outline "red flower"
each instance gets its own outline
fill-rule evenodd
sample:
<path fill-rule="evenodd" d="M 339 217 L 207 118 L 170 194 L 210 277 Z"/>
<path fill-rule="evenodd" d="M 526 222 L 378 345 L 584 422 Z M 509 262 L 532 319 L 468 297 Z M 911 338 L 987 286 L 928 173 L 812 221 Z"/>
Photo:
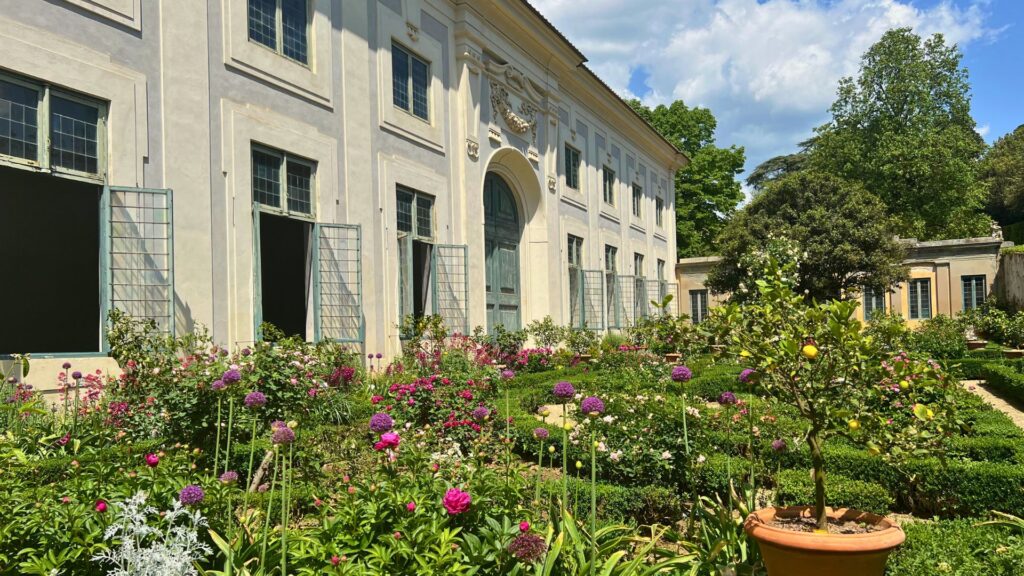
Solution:
<path fill-rule="evenodd" d="M 95 506 L 95 510 L 100 513 L 105 513 L 108 507 L 107 503 L 102 499 L 96 501 Z"/>

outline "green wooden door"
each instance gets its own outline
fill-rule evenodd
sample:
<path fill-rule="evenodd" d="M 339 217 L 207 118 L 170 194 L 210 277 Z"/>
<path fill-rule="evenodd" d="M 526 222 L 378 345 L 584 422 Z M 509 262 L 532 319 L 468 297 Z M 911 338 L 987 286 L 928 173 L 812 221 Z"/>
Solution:
<path fill-rule="evenodd" d="M 486 302 L 488 333 L 493 332 L 496 326 L 502 325 L 509 330 L 518 330 L 521 325 L 521 299 L 519 269 L 519 245 L 521 236 L 518 211 L 514 197 L 508 184 L 498 175 L 489 172 L 485 179 L 484 193 L 485 225 Z"/>

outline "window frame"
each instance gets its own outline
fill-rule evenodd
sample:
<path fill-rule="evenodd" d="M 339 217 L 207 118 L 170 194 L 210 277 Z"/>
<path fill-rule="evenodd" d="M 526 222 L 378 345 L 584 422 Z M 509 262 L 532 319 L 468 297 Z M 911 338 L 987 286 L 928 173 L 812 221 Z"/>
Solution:
<path fill-rule="evenodd" d="M 435 211 L 437 199 L 435 196 L 401 184 L 396 184 L 395 191 L 396 211 L 395 230 L 400 235 L 404 234 L 412 236 L 412 240 L 432 244 L 436 244 L 436 224 Z M 408 231 L 400 230 L 398 226 L 398 196 L 403 193 L 410 195 L 412 199 L 410 214 L 412 231 Z M 422 197 L 430 201 L 430 220 L 431 236 L 423 236 L 419 234 L 418 215 L 419 217 L 419 198 Z"/>
<path fill-rule="evenodd" d="M 633 183 L 631 186 L 632 197 L 631 212 L 633 218 L 642 220 L 643 216 L 642 204 L 643 194 L 643 186 L 638 183 Z"/>
<path fill-rule="evenodd" d="M 431 125 L 432 111 L 431 91 L 433 82 L 433 73 L 432 62 L 428 60 L 398 41 L 391 39 L 391 50 L 392 102 L 393 107 L 426 124 Z M 426 68 L 427 83 L 425 87 L 426 103 L 426 118 L 415 113 L 415 106 L 413 102 L 414 84 L 412 66 L 414 60 L 421 62 Z M 406 55 L 406 76 L 405 81 L 407 94 L 408 108 L 400 106 L 396 101 L 395 96 L 394 59 L 396 55 L 395 51 L 396 47 Z"/>
<path fill-rule="evenodd" d="M 908 284 L 908 315 L 911 320 L 925 320 L 929 319 L 933 316 L 931 294 L 931 278 L 916 278 L 910 280 Z M 921 310 L 921 303 L 926 301 L 928 305 L 928 315 L 922 315 Z M 920 287 L 922 284 L 927 289 L 922 293 Z M 916 303 L 916 312 L 913 308 Z"/>
<path fill-rule="evenodd" d="M 983 274 L 975 274 L 971 275 L 961 275 L 962 306 L 964 311 L 976 309 L 984 305 L 988 297 L 987 282 L 987 275 Z M 965 283 L 971 281 L 971 299 L 970 306 L 968 306 L 968 295 Z M 981 286 L 980 301 L 978 292 L 975 289 L 975 282 L 981 280 Z"/>
<path fill-rule="evenodd" d="M 657 279 L 662 282 L 666 281 L 665 275 L 666 261 L 659 258 L 656 262 L 657 272 Z"/>
<path fill-rule="evenodd" d="M 603 201 L 607 206 L 616 207 L 616 171 L 606 164 L 602 166 L 602 189 Z"/>
<path fill-rule="evenodd" d="M 865 286 L 862 290 L 862 296 L 863 316 L 865 321 L 870 321 L 875 312 L 879 310 L 885 313 L 888 306 L 885 300 L 886 293 L 876 294 L 872 288 Z M 909 299 L 909 291 L 908 296 Z"/>
<path fill-rule="evenodd" d="M 283 0 L 275 0 L 275 47 L 269 46 L 252 38 L 248 20 L 248 13 L 251 0 L 246 0 L 246 35 L 247 41 L 261 47 L 304 67 L 312 69 L 311 61 L 311 54 L 314 53 L 313 44 L 311 4 L 309 0 L 302 0 L 306 10 L 305 26 L 306 42 L 306 61 L 298 60 L 284 53 Z"/>
<path fill-rule="evenodd" d="M 16 168 L 29 168 L 53 173 L 53 174 L 93 183 L 105 181 L 107 176 L 107 149 L 108 141 L 107 126 L 109 108 L 107 102 L 53 86 L 47 83 L 0 71 L 0 80 L 35 91 L 37 95 L 36 122 L 36 159 L 32 160 L 8 154 L 0 154 L 0 165 Z M 52 138 L 51 129 L 51 101 L 53 96 L 97 109 L 96 135 L 97 161 L 97 169 L 95 173 L 76 170 L 52 164 L 51 157 Z"/>
<path fill-rule="evenodd" d="M 709 308 L 709 292 L 707 288 L 701 289 L 693 289 L 689 290 L 691 318 L 692 324 L 698 324 L 707 319 Z M 694 315 L 695 307 L 695 303 L 698 314 Z"/>
<path fill-rule="evenodd" d="M 582 156 L 581 151 L 565 141 L 563 148 L 564 159 L 563 166 L 566 187 L 577 192 L 582 192 L 581 187 L 581 178 Z M 573 170 L 570 172 L 570 152 L 575 155 L 575 161 L 572 166 Z M 575 176 L 571 180 L 570 176 Z"/>
<path fill-rule="evenodd" d="M 656 227 L 660 229 L 664 227 L 664 220 L 663 216 L 664 208 L 664 200 L 660 196 L 656 196 L 655 203 L 655 221 Z"/>
<path fill-rule="evenodd" d="M 252 141 L 250 147 L 250 170 L 249 181 L 253 204 L 257 206 L 260 211 L 294 218 L 316 223 L 318 195 L 317 190 L 317 173 L 318 163 L 314 160 L 295 155 L 285 151 Z M 279 170 L 280 178 L 278 184 L 279 188 L 280 206 L 277 207 L 260 202 L 256 200 L 252 182 L 254 164 L 251 159 L 253 151 L 279 158 Z M 287 169 L 290 162 L 310 167 L 310 212 L 306 213 L 292 210 L 288 208 L 288 194 Z"/>

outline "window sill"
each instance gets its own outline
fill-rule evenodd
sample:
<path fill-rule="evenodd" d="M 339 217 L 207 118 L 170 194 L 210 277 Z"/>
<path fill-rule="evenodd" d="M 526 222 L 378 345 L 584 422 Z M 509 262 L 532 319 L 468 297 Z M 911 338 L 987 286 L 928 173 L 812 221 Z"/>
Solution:
<path fill-rule="evenodd" d="M 630 229 L 637 231 L 641 233 L 646 234 L 646 230 L 643 226 L 642 224 L 635 222 L 631 222 L 630 225 Z"/>
<path fill-rule="evenodd" d="M 606 211 L 602 209 L 600 215 L 604 218 L 610 221 L 621 225 L 621 218 L 618 214 L 611 212 Z"/>
<path fill-rule="evenodd" d="M 584 196 L 580 193 L 573 191 L 569 191 L 561 195 L 561 200 L 568 204 L 576 207 L 583 211 L 587 211 L 587 208 Z"/>

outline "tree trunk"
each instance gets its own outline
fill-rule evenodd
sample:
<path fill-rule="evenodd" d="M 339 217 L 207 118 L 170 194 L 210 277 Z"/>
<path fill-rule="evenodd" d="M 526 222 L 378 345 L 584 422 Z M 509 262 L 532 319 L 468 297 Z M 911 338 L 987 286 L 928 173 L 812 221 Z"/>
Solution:
<path fill-rule="evenodd" d="M 822 442 L 818 430 L 812 430 L 808 436 L 808 441 L 810 449 L 813 468 L 813 474 L 815 489 L 815 504 L 816 518 L 818 530 L 827 530 L 827 519 L 825 496 L 825 462 L 822 450 Z"/>

